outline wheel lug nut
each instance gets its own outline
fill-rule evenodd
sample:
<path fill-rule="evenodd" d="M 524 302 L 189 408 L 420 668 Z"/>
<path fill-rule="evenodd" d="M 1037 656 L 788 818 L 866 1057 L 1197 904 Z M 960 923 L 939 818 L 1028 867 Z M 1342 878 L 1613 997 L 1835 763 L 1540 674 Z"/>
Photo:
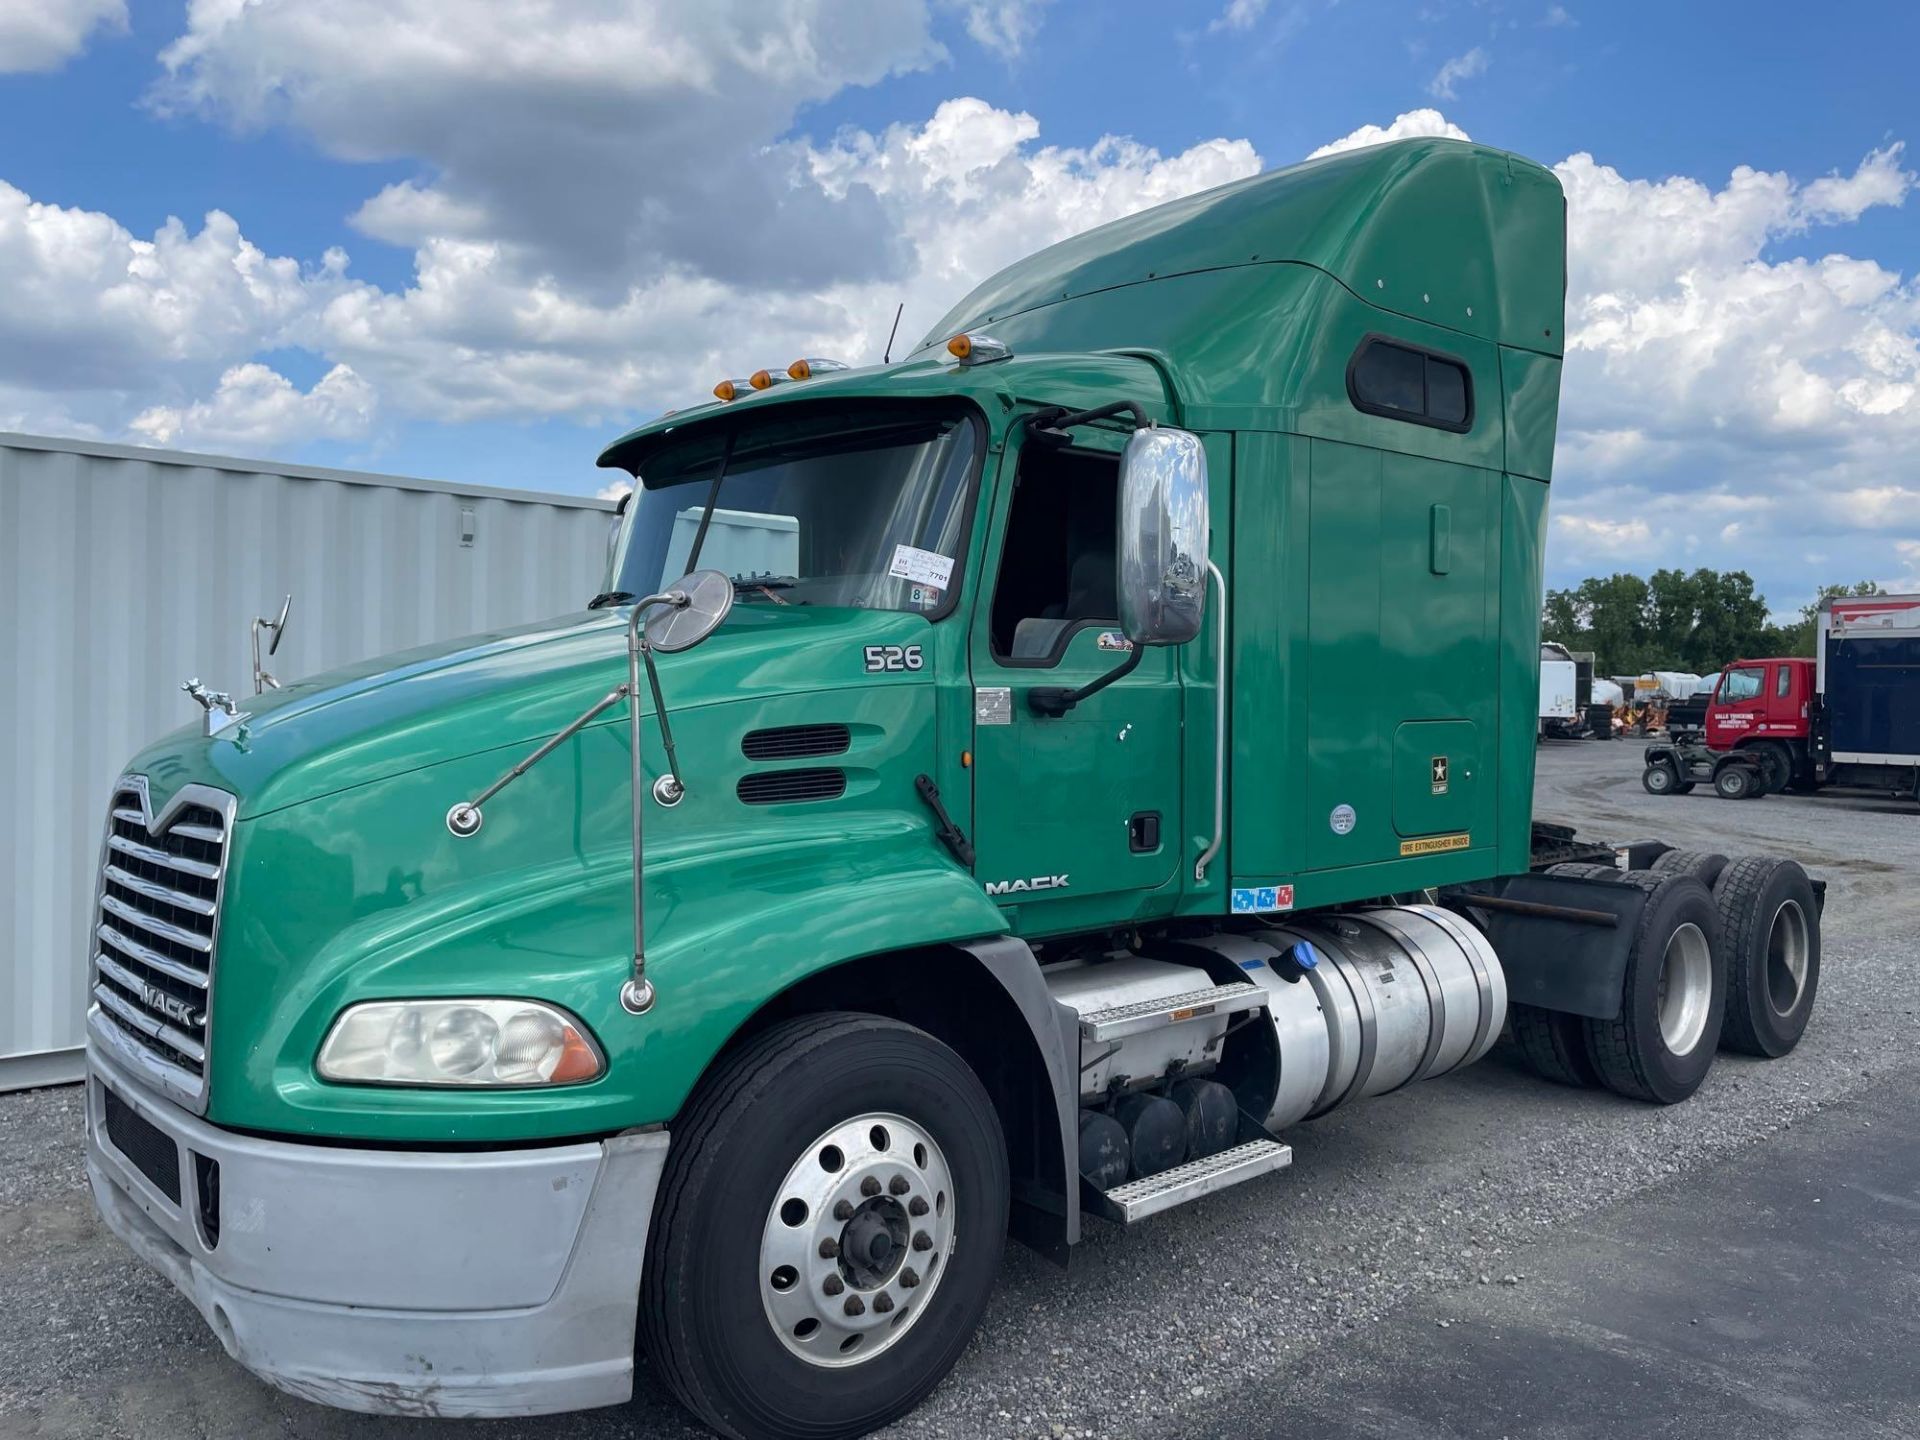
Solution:
<path fill-rule="evenodd" d="M 858 1294 L 848 1296 L 843 1307 L 844 1314 L 850 1317 L 860 1316 L 865 1313 L 865 1303 Z"/>
<path fill-rule="evenodd" d="M 918 1273 L 909 1265 L 903 1268 L 899 1277 L 899 1282 L 902 1287 L 908 1289 L 915 1288 L 921 1282 Z"/>
<path fill-rule="evenodd" d="M 863 1196 L 870 1198 L 877 1196 L 881 1193 L 881 1185 L 877 1177 L 869 1176 L 862 1180 L 860 1189 Z"/>
<path fill-rule="evenodd" d="M 839 1295 L 844 1289 L 844 1283 L 840 1276 L 836 1274 L 827 1277 L 823 1282 L 823 1292 L 829 1296 Z"/>
<path fill-rule="evenodd" d="M 890 1295 L 883 1292 L 877 1296 L 873 1304 L 875 1314 L 884 1314 L 892 1312 L 894 1308 L 894 1302 Z"/>
<path fill-rule="evenodd" d="M 927 1215 L 930 1206 L 923 1197 L 916 1196 L 907 1204 L 910 1215 L 917 1217 Z"/>
<path fill-rule="evenodd" d="M 852 1218 L 854 1208 L 849 1200 L 841 1199 L 835 1206 L 832 1213 L 834 1218 L 839 1221 L 844 1222 Z"/>
<path fill-rule="evenodd" d="M 823 1237 L 819 1243 L 818 1252 L 821 1258 L 831 1259 L 837 1257 L 839 1248 L 836 1240 L 832 1237 Z"/>
<path fill-rule="evenodd" d="M 890 1181 L 888 1187 L 890 1193 L 895 1196 L 905 1195 L 910 1187 L 906 1178 L 902 1176 L 895 1176 Z"/>
<path fill-rule="evenodd" d="M 932 1239 L 927 1232 L 915 1232 L 912 1241 L 912 1250 L 919 1252 L 929 1251 L 932 1247 Z"/>

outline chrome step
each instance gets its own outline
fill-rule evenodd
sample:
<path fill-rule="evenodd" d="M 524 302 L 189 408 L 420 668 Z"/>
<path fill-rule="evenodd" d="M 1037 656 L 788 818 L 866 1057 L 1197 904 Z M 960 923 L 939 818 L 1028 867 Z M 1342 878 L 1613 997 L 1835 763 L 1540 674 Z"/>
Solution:
<path fill-rule="evenodd" d="M 1265 1003 L 1266 988 L 1247 981 L 1215 986 L 1209 986 L 1179 994 L 1081 1014 L 1078 1021 L 1082 1039 L 1101 1042 L 1118 1039 L 1164 1025 L 1216 1014 L 1228 1014 L 1257 1008 Z"/>
<path fill-rule="evenodd" d="M 1269 1139 L 1258 1139 L 1142 1179 L 1131 1181 L 1104 1192 L 1086 1186 L 1090 1209 L 1125 1226 L 1199 1197 L 1287 1167 L 1293 1156 L 1289 1145 Z"/>

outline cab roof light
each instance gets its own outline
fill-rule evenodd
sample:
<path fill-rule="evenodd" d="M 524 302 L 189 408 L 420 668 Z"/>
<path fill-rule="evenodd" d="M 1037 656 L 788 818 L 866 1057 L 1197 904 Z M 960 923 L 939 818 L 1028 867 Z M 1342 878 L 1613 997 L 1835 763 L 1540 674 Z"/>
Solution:
<path fill-rule="evenodd" d="M 756 391 L 766 390 L 777 384 L 785 383 L 789 377 L 785 373 L 772 371 L 768 369 L 759 369 L 750 376 L 747 383 Z"/>
<path fill-rule="evenodd" d="M 826 358 L 816 357 L 808 357 L 796 360 L 786 369 L 786 377 L 796 381 L 801 381 L 831 372 L 846 370 L 850 368 L 846 363 Z"/>
<path fill-rule="evenodd" d="M 946 343 L 947 352 L 963 365 L 975 365 L 1010 359 L 1013 353 L 1009 346 L 984 333 L 963 333 L 951 337 Z"/>
<path fill-rule="evenodd" d="M 747 393 L 754 387 L 750 379 L 726 379 L 715 385 L 712 392 L 721 402 L 729 402 Z"/>

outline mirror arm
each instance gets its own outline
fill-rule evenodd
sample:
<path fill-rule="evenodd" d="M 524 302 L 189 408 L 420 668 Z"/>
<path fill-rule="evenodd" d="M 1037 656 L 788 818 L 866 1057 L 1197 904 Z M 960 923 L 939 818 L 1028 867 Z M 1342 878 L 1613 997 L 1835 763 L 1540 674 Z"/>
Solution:
<path fill-rule="evenodd" d="M 1028 705 L 1035 715 L 1057 718 L 1064 715 L 1078 704 L 1131 673 L 1142 661 L 1146 647 L 1135 644 L 1127 658 L 1117 667 L 1082 687 L 1037 687 L 1028 692 Z"/>
<path fill-rule="evenodd" d="M 1037 435 L 1064 442 L 1066 430 L 1124 414 L 1129 414 L 1136 429 L 1147 429 L 1154 423 L 1139 404 L 1131 400 L 1121 400 L 1083 411 L 1068 411 L 1060 407 L 1052 407 L 1034 412 L 1029 421 L 1029 429 Z"/>

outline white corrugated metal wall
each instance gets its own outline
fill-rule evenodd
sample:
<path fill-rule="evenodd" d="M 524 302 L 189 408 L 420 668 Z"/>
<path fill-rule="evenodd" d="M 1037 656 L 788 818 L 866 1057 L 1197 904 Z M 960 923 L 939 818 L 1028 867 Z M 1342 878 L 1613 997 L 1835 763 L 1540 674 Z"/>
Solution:
<path fill-rule="evenodd" d="M 79 1076 L 88 908 L 107 792 L 125 760 L 150 739 L 198 716 L 178 685 L 190 675 L 239 697 L 251 692 L 248 623 L 294 593 L 293 613 L 280 652 L 267 667 L 285 681 L 377 654 L 578 609 L 600 586 L 612 505 L 591 498 L 495 489 L 0 433 L 0 817 L 0 1090 Z"/>

